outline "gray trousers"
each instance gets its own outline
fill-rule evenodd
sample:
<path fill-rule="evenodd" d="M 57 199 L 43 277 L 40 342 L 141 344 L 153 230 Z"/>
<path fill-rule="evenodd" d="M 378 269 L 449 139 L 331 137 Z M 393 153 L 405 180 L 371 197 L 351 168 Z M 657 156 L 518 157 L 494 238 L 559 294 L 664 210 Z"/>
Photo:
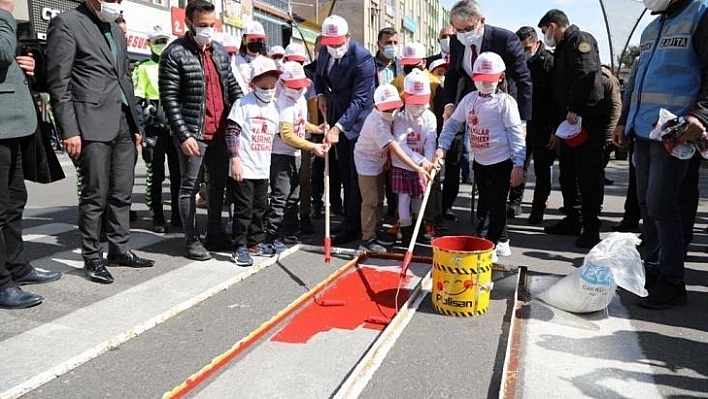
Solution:
<path fill-rule="evenodd" d="M 119 133 L 116 138 L 109 142 L 87 141 L 82 139 L 82 148 L 78 163 L 80 167 L 83 186 L 81 191 L 79 207 L 79 229 L 82 240 L 82 255 L 85 261 L 95 260 L 103 257 L 102 248 L 100 244 L 100 235 L 103 210 L 107 211 L 107 223 L 108 251 L 109 255 L 118 255 L 128 250 L 130 224 L 129 215 L 134 178 L 134 170 L 137 152 L 124 110 L 120 119 Z"/>
<path fill-rule="evenodd" d="M 271 159 L 270 178 L 271 198 L 266 231 L 269 240 L 280 238 L 297 233 L 299 229 L 298 210 L 298 206 L 300 199 L 300 179 L 301 157 L 277 154 L 272 154 Z"/>

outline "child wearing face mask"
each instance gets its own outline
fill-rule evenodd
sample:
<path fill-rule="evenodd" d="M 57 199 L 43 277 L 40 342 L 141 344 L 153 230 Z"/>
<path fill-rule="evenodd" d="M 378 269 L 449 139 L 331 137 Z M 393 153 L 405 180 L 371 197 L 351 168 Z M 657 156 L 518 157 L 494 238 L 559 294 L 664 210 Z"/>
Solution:
<path fill-rule="evenodd" d="M 234 103 L 229 115 L 226 136 L 227 145 L 230 156 L 230 199 L 235 209 L 232 222 L 235 247 L 232 257 L 238 266 L 249 266 L 254 263 L 249 253 L 260 255 L 274 255 L 276 251 L 270 246 L 265 244 L 266 236 L 264 227 L 273 140 L 278 128 L 279 116 L 275 102 L 275 85 L 281 73 L 272 59 L 265 57 L 257 57 L 252 63 L 250 80 L 251 92 Z"/>
<path fill-rule="evenodd" d="M 300 197 L 300 171 L 302 163 L 301 150 L 311 151 L 317 156 L 322 157 L 327 153 L 323 144 L 314 144 L 305 139 L 306 132 L 321 134 L 328 129 L 325 125 L 317 126 L 307 122 L 307 105 L 304 95 L 306 88 L 310 83 L 301 64 L 291 60 L 283 65 L 283 73 L 280 78 L 282 87 L 276 101 L 276 106 L 279 113 L 279 132 L 274 138 L 271 158 L 270 179 L 271 198 L 266 228 L 267 242 L 278 254 L 287 248 L 284 243 L 295 244 L 307 239 L 299 234 L 298 208 Z"/>
<path fill-rule="evenodd" d="M 398 158 L 404 165 L 427 181 L 430 177 L 428 172 L 432 166 L 430 163 L 422 166 L 411 158 L 395 139 L 393 135 L 393 122 L 398 111 L 403 105 L 398 92 L 393 85 L 381 85 L 374 91 L 374 100 L 375 108 L 366 119 L 362 127 L 361 133 L 354 149 L 354 158 L 362 200 L 361 205 L 362 240 L 360 249 L 372 252 L 386 252 L 386 248 L 377 243 L 375 231 L 377 223 L 383 218 L 383 212 L 385 168 L 390 153 Z"/>
<path fill-rule="evenodd" d="M 242 79 L 236 79 L 242 86 L 241 88 L 243 93 L 247 93 L 251 90 L 250 81 L 252 62 L 257 58 L 266 55 L 266 51 L 265 42 L 267 38 L 263 27 L 258 21 L 252 21 L 246 28 L 245 32 L 242 37 L 239 53 L 235 55 L 232 61 L 232 67 L 234 74 L 239 73 Z"/>
<path fill-rule="evenodd" d="M 429 170 L 431 164 L 428 160 L 432 159 L 435 151 L 437 135 L 436 128 L 437 123 L 435 115 L 428 109 L 431 95 L 429 78 L 425 72 L 416 69 L 407 75 L 404 82 L 404 94 L 405 110 L 397 115 L 393 125 L 394 136 L 397 142 L 406 154 L 413 160 Z M 398 209 L 399 223 L 402 239 L 404 245 L 410 242 L 414 230 L 412 210 L 420 209 L 425 188 L 425 184 L 421 179 L 417 171 L 407 165 L 397 156 L 391 156 L 392 168 L 391 176 L 393 192 L 398 196 Z M 424 215 L 414 215 L 419 218 Z"/>
<path fill-rule="evenodd" d="M 472 152 L 474 156 L 473 168 L 479 192 L 477 219 L 477 235 L 492 241 L 495 245 L 495 256 L 510 256 L 511 252 L 506 234 L 506 200 L 511 186 L 517 186 L 523 182 L 523 167 L 525 159 L 525 140 L 517 103 L 511 96 L 497 89 L 499 85 L 504 83 L 505 64 L 499 55 L 488 51 L 479 55 L 474 64 L 472 78 L 477 90 L 466 95 L 460 102 L 452 115 L 445 123 L 439 139 L 438 147 L 434 160 L 443 159 L 456 133 L 466 124 Z"/>

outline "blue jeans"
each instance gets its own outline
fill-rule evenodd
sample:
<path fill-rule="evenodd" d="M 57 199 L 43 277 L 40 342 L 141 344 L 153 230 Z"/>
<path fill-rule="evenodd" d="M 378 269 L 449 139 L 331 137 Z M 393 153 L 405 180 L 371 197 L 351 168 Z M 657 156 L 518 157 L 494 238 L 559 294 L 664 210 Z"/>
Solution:
<path fill-rule="evenodd" d="M 690 161 L 675 158 L 665 150 L 661 142 L 638 138 L 635 142 L 634 156 L 635 160 L 638 200 L 644 222 L 644 249 L 643 258 L 649 268 L 656 267 L 663 277 L 674 282 L 682 282 L 684 277 L 684 237 L 680 206 L 680 190 Z"/>

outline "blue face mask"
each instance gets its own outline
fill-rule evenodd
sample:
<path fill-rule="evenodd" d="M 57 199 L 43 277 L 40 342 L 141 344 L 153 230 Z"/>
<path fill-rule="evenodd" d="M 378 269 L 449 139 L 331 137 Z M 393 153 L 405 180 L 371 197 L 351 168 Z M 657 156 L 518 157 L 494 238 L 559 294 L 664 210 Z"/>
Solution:
<path fill-rule="evenodd" d="M 388 59 L 393 59 L 396 55 L 396 46 L 395 46 L 391 44 L 384 46 L 383 53 L 384 56 Z"/>

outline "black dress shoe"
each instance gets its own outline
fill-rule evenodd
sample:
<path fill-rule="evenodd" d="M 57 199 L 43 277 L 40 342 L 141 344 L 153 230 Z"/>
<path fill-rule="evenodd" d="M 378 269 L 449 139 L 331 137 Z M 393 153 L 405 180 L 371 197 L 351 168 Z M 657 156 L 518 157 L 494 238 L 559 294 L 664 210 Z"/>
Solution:
<path fill-rule="evenodd" d="M 107 260 L 107 264 L 113 266 L 121 266 L 137 268 L 143 268 L 150 267 L 154 266 L 154 261 L 152 260 L 138 257 L 131 249 L 122 254 L 118 255 L 108 255 Z"/>
<path fill-rule="evenodd" d="M 12 285 L 0 291 L 0 308 L 9 309 L 19 309 L 32 307 L 40 304 L 44 300 L 40 295 L 34 294 L 24 291 L 17 285 Z"/>
<path fill-rule="evenodd" d="M 579 237 L 577 238 L 575 243 L 577 247 L 582 248 L 592 248 L 601 241 L 599 235 L 599 231 L 595 230 L 583 230 Z"/>
<path fill-rule="evenodd" d="M 671 307 L 685 304 L 687 301 L 687 294 L 684 282 L 675 283 L 662 279 L 660 279 L 654 283 L 652 287 L 648 289 L 648 296 L 643 298 L 639 298 L 637 303 L 640 307 L 657 310 L 662 309 L 666 309 Z"/>
<path fill-rule="evenodd" d="M 355 232 L 351 231 L 343 231 L 332 238 L 332 245 L 342 245 L 360 239 L 360 235 Z"/>
<path fill-rule="evenodd" d="M 211 255 L 208 250 L 204 248 L 204 247 L 199 240 L 194 240 L 196 241 L 191 242 L 186 245 L 186 257 L 193 260 L 202 261 L 211 260 Z"/>
<path fill-rule="evenodd" d="M 97 259 L 84 262 L 84 272 L 88 279 L 91 281 L 103 284 L 110 284 L 114 281 L 113 277 L 110 273 L 106 268 L 106 264 L 105 260 L 101 259 Z"/>
<path fill-rule="evenodd" d="M 622 232 L 630 232 L 638 228 L 640 222 L 636 221 L 631 221 L 626 219 L 622 219 L 618 224 L 613 226 L 612 229 L 613 231 Z"/>
<path fill-rule="evenodd" d="M 15 280 L 16 283 L 20 285 L 41 284 L 50 282 L 55 281 L 61 278 L 61 273 L 57 272 L 49 272 L 41 271 L 33 267 L 30 273 L 23 277 Z"/>
<path fill-rule="evenodd" d="M 454 212 L 450 209 L 449 209 L 444 212 L 444 218 L 447 220 L 452 221 L 456 221 L 457 219 L 457 218 Z"/>
<path fill-rule="evenodd" d="M 230 252 L 234 249 L 233 243 L 229 237 L 225 232 L 222 232 L 217 234 L 207 234 L 204 240 L 204 248 L 210 251 L 217 252 Z"/>
<path fill-rule="evenodd" d="M 567 217 L 562 219 L 556 223 L 545 227 L 544 232 L 548 234 L 561 235 L 568 235 L 575 236 L 580 235 L 581 231 L 581 226 L 579 220 L 572 218 Z"/>

